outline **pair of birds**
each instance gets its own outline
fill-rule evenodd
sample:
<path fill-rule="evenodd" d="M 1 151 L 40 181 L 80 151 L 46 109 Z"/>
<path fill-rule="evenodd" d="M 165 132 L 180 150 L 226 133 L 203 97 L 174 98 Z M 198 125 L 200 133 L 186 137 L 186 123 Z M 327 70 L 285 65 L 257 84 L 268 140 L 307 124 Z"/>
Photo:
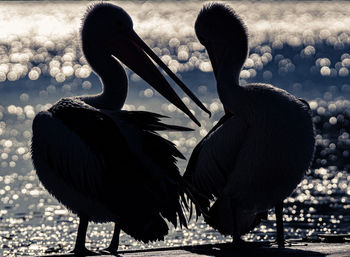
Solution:
<path fill-rule="evenodd" d="M 279 244 L 283 246 L 281 203 L 294 189 L 310 165 L 314 149 L 314 137 L 313 126 L 307 102 L 271 85 L 261 84 L 239 85 L 239 74 L 248 52 L 248 42 L 246 29 L 243 23 L 229 6 L 217 3 L 205 5 L 197 17 L 195 28 L 198 39 L 206 48 L 216 77 L 218 93 L 226 113 L 194 150 L 184 176 L 180 177 L 175 158 L 184 158 L 171 142 L 159 136 L 155 131 L 164 130 L 186 131 L 191 129 L 160 123 L 163 116 L 148 112 L 130 112 L 121 110 L 126 98 L 128 83 L 126 74 L 118 60 L 125 64 L 199 125 L 198 121 L 173 90 L 152 62 L 150 56 L 181 87 L 200 108 L 210 114 L 205 107 L 134 32 L 131 18 L 122 8 L 108 3 L 98 3 L 89 8 L 84 18 L 81 32 L 83 53 L 94 71 L 99 75 L 103 85 L 102 93 L 91 96 L 81 96 L 61 99 L 48 110 L 38 113 L 33 122 L 32 158 L 38 177 L 47 190 L 80 219 L 74 252 L 78 255 L 94 254 L 85 248 L 85 239 L 88 222 L 115 222 L 113 237 L 107 251 L 117 253 L 120 229 L 137 239 L 145 242 L 160 240 L 169 232 L 166 220 L 175 225 L 186 226 L 187 221 L 184 211 L 188 206 L 185 194 L 189 197 L 209 224 L 224 234 L 232 235 L 235 240 L 256 226 L 268 208 L 279 206 L 278 231 Z"/>

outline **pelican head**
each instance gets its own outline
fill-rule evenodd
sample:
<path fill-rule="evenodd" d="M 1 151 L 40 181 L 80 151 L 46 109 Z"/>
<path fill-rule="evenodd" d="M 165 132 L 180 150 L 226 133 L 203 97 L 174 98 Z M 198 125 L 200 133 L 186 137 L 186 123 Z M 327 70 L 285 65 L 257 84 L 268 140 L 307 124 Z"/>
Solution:
<path fill-rule="evenodd" d="M 88 9 L 83 21 L 81 30 L 82 44 L 82 49 L 87 60 L 96 73 L 98 73 L 103 81 L 105 77 L 111 77 L 115 75 L 108 66 L 108 64 L 117 62 L 117 59 L 122 62 L 147 82 L 162 95 L 186 114 L 198 125 L 200 125 L 198 121 L 173 90 L 157 68 L 153 63 L 150 57 L 171 77 L 200 108 L 209 113 L 209 112 L 199 100 L 177 77 L 159 58 L 136 33 L 133 29 L 133 23 L 131 18 L 121 7 L 108 3 L 99 3 L 93 5 Z"/>
<path fill-rule="evenodd" d="M 213 67 L 216 78 L 224 57 L 229 55 L 229 59 L 234 60 L 235 68 L 240 70 L 243 65 L 248 53 L 248 36 L 246 28 L 243 22 L 235 12 L 228 5 L 216 3 L 212 3 L 204 6 L 198 15 L 195 24 L 195 29 L 197 37 L 199 40 L 206 48 Z"/>
<path fill-rule="evenodd" d="M 82 47 L 86 59 L 94 70 L 99 73 L 103 73 L 103 66 L 99 66 L 97 61 L 100 60 L 105 64 L 106 58 L 112 58 L 113 46 L 113 41 L 123 40 L 123 38 L 129 33 L 133 31 L 133 23 L 131 17 L 121 8 L 112 4 L 106 3 L 100 3 L 98 4 L 94 4 L 89 7 L 83 20 L 83 24 L 81 29 Z"/>

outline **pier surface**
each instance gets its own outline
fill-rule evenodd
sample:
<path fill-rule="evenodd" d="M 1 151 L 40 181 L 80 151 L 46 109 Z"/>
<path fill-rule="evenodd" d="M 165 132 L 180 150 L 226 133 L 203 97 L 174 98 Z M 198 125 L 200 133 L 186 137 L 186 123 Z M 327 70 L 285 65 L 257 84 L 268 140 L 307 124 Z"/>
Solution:
<path fill-rule="evenodd" d="M 204 257 L 208 256 L 229 257 L 248 257 L 252 256 L 267 257 L 305 257 L 303 256 L 312 257 L 350 257 L 350 242 L 344 243 L 307 243 L 303 244 L 301 243 L 285 247 L 287 248 L 267 247 L 255 247 L 257 246 L 249 247 L 233 247 L 229 244 L 204 245 L 196 246 L 189 246 L 168 248 L 141 250 L 120 251 L 118 256 L 123 257 L 139 256 L 152 257 L 164 256 L 169 257 L 175 256 L 180 257 L 194 257 L 199 256 Z M 45 255 L 45 257 L 73 257 L 73 254 L 59 254 L 53 255 Z M 101 257 L 112 257 L 116 255 L 98 255 Z"/>

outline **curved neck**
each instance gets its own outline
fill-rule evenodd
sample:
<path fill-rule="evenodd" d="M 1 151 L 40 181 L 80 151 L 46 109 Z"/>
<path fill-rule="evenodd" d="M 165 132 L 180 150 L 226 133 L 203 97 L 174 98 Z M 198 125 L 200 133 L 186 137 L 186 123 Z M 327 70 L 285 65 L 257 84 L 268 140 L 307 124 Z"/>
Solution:
<path fill-rule="evenodd" d="M 120 110 L 124 104 L 126 99 L 128 87 L 128 83 L 127 76 L 124 69 L 118 61 L 111 56 L 103 60 L 103 65 L 97 61 L 93 63 L 92 67 L 99 77 L 102 83 L 102 92 L 96 95 L 84 96 L 80 98 L 86 103 L 96 108 L 101 109 L 105 109 Z M 97 67 L 96 65 L 101 65 Z"/>
<path fill-rule="evenodd" d="M 220 67 L 218 67 L 216 78 L 217 82 L 217 88 L 219 97 L 224 106 L 226 110 L 234 114 L 238 112 L 242 107 L 245 101 L 245 92 L 244 88 L 239 85 L 239 78 L 242 65 L 241 63 L 236 61 L 237 59 L 232 49 L 227 49 L 225 54 L 223 55 L 220 63 Z"/>

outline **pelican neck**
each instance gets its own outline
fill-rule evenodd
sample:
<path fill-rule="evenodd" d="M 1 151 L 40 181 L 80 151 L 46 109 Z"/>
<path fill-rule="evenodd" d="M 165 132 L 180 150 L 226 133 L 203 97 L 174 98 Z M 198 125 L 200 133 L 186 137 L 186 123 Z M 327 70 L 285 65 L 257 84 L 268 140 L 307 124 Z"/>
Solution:
<path fill-rule="evenodd" d="M 101 109 L 105 109 L 120 110 L 124 104 L 127 96 L 128 86 L 128 81 L 126 73 L 124 69 L 118 61 L 113 57 L 111 56 L 102 60 L 97 60 L 91 65 L 96 73 L 99 77 L 102 85 L 102 90 L 99 94 L 87 96 L 82 97 L 82 100 L 93 107 Z"/>
<path fill-rule="evenodd" d="M 225 108 L 232 113 L 236 113 L 239 108 L 244 104 L 245 92 L 244 88 L 239 84 L 239 78 L 242 65 L 240 62 L 236 62 L 233 53 L 228 53 L 223 56 L 222 61 L 218 70 L 216 78 L 217 82 L 217 88 L 219 97 Z"/>

